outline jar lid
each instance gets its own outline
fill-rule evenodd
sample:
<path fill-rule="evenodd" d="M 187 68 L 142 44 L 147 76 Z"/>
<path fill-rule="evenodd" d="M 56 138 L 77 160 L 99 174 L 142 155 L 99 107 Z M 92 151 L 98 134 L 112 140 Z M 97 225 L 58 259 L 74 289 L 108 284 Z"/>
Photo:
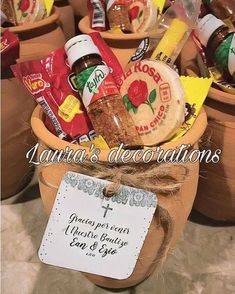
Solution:
<path fill-rule="evenodd" d="M 67 55 L 68 57 L 68 62 L 71 68 L 76 61 L 82 57 L 93 54 L 97 54 L 101 56 L 101 54 L 99 50 L 95 44 L 90 36 L 85 34 L 81 34 L 83 35 L 76 36 L 72 38 L 68 41 L 67 42 L 64 47 Z"/>
<path fill-rule="evenodd" d="M 225 23 L 213 15 L 211 14 L 206 15 L 206 16 L 199 20 L 197 27 L 197 29 L 198 37 L 202 45 L 206 47 L 208 42 L 208 41 L 213 33 L 220 27 L 224 25 L 225 25 Z"/>

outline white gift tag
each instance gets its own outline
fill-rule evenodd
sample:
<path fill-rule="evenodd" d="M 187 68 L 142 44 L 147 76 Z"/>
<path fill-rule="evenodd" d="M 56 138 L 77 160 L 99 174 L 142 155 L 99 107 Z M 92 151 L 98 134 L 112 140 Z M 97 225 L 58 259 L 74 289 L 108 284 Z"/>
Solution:
<path fill-rule="evenodd" d="M 42 262 L 48 264 L 117 279 L 123 279 L 127 278 L 132 274 L 149 227 L 156 209 L 157 203 L 156 195 L 150 192 L 126 186 L 121 186 L 118 194 L 110 198 L 104 197 L 103 192 L 104 187 L 111 182 L 67 171 L 60 185 L 55 201 L 43 238 L 39 251 L 39 257 Z"/>

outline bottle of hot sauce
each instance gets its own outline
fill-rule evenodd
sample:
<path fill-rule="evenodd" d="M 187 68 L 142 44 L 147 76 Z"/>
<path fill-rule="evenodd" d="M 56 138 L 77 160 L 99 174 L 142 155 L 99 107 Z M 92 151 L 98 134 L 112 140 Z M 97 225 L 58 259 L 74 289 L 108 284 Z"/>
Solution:
<path fill-rule="evenodd" d="M 141 146 L 142 142 L 130 116 L 126 110 L 119 92 L 111 74 L 108 66 L 104 64 L 100 52 L 93 42 L 91 37 L 87 35 L 79 35 L 69 40 L 65 45 L 65 49 L 67 53 L 70 66 L 76 74 L 76 80 L 77 86 L 91 121 L 96 132 L 104 138 L 110 148 L 115 147 L 123 143 L 125 147 L 134 146 Z"/>
<path fill-rule="evenodd" d="M 120 0 L 107 0 L 107 15 L 109 23 L 110 29 L 119 28 L 125 33 L 130 33 L 132 32 L 132 28 L 129 17 L 128 12 L 128 8 L 126 2 L 128 1 Z"/>
<path fill-rule="evenodd" d="M 229 76 L 235 81 L 235 33 L 230 31 L 229 27 L 222 21 L 211 14 L 209 14 L 200 19 L 198 26 L 198 37 L 203 46 L 206 47 L 206 51 L 210 58 L 223 72 Z"/>
<path fill-rule="evenodd" d="M 235 1 L 233 0 L 203 0 L 204 4 L 208 7 L 211 13 L 212 13 L 218 18 L 222 20 L 230 27 L 235 27 Z"/>

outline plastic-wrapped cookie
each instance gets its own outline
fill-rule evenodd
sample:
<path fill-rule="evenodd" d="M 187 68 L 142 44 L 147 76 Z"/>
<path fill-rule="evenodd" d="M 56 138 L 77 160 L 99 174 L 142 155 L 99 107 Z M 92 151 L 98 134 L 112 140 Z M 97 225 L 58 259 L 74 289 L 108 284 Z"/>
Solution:
<path fill-rule="evenodd" d="M 21 25 L 25 23 L 32 23 L 42 19 L 47 15 L 43 0 L 23 0 L 17 1 L 19 0 L 13 0 L 13 5 L 15 12 L 16 17 L 16 21 L 18 25 Z"/>
<path fill-rule="evenodd" d="M 129 6 L 129 15 L 132 26 L 132 29 L 134 33 L 139 32 L 145 32 L 157 25 L 157 18 L 158 14 L 156 6 L 154 5 L 152 1 L 148 0 L 136 0 L 138 1 L 133 1 Z"/>
<path fill-rule="evenodd" d="M 164 63 L 159 61 L 143 60 L 131 67 L 125 74 L 125 78 L 121 87 L 121 92 L 123 99 L 125 105 L 134 122 L 138 132 L 145 146 L 154 146 L 171 138 L 181 126 L 184 122 L 185 104 L 185 94 L 178 75 L 174 70 Z"/>

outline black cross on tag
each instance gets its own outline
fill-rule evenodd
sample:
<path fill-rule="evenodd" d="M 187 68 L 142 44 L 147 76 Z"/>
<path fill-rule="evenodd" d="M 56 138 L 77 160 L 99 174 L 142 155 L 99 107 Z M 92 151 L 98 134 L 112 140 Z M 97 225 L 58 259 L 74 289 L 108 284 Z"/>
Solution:
<path fill-rule="evenodd" d="M 108 207 L 103 206 L 101 207 L 105 209 L 105 211 L 103 217 L 105 218 L 107 214 L 108 210 L 112 210 L 114 209 L 110 207 L 108 203 L 107 206 Z"/>

